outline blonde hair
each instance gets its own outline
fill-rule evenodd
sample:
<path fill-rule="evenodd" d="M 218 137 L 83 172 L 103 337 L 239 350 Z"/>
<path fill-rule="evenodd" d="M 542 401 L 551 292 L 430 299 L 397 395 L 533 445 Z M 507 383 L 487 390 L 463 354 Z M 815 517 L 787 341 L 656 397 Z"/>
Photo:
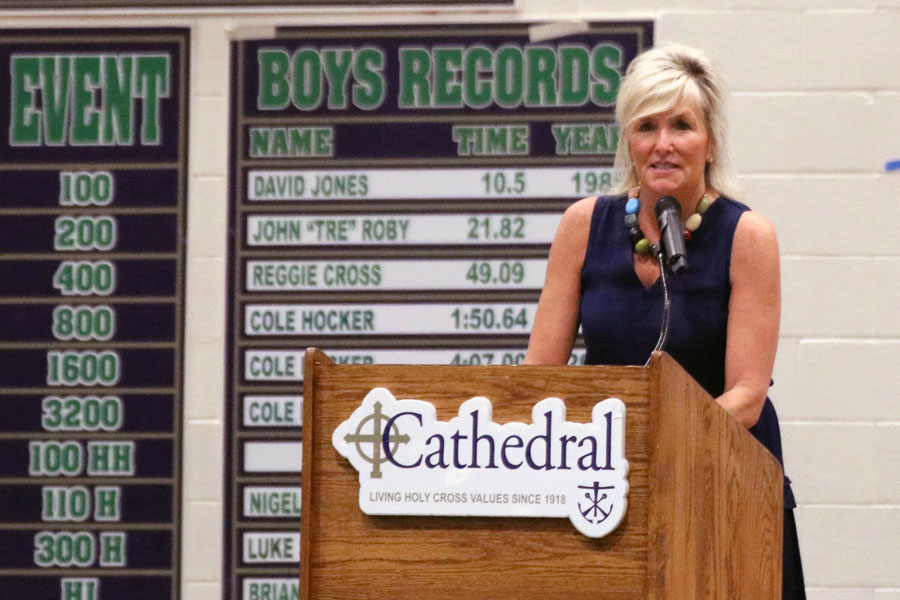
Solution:
<path fill-rule="evenodd" d="M 644 117 L 669 110 L 683 99 L 701 109 L 709 136 L 711 161 L 706 164 L 706 185 L 721 193 L 731 195 L 738 191 L 726 143 L 726 123 L 724 107 L 725 92 L 722 80 L 713 64 L 701 51 L 683 45 L 666 45 L 649 50 L 637 56 L 629 65 L 617 96 L 616 118 L 620 131 L 615 161 L 619 183 L 613 191 L 620 194 L 640 183 L 630 153 L 629 139 L 634 125 Z"/>

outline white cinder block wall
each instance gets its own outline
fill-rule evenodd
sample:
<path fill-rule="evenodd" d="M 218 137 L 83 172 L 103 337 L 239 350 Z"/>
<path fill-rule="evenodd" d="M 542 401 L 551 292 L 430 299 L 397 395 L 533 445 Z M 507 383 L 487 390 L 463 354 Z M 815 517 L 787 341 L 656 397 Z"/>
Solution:
<path fill-rule="evenodd" d="M 394 9 L 380 11 L 276 9 L 99 11 L 0 11 L 2 27 L 188 26 L 192 28 L 189 217 L 185 405 L 183 597 L 187 600 L 209 600 L 221 598 L 222 464 L 227 167 L 229 38 L 240 29 L 298 24 L 420 22 L 475 20 L 654 19 L 656 39 L 704 47 L 720 66 L 731 90 L 732 153 L 746 192 L 742 199 L 774 221 L 782 248 L 783 316 L 773 398 L 781 415 L 787 466 L 800 504 L 797 515 L 810 600 L 900 600 L 900 243 L 900 172 L 886 173 L 885 163 L 900 158 L 900 0 L 520 0 L 517 9 L 489 12 Z"/>

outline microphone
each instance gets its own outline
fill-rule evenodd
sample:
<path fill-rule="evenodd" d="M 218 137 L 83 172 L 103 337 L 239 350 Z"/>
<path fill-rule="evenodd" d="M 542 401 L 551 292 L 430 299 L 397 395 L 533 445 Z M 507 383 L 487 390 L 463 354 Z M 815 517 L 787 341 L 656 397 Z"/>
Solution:
<path fill-rule="evenodd" d="M 673 273 L 679 273 L 687 267 L 686 252 L 684 240 L 684 230 L 681 218 L 681 207 L 677 200 L 669 195 L 659 199 L 655 207 L 655 213 L 657 217 L 661 243 L 666 263 Z"/>

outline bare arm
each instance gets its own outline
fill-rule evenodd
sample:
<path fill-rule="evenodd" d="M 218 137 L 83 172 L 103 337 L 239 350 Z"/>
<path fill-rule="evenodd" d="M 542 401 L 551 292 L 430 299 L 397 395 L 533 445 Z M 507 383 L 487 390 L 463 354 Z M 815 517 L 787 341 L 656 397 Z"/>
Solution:
<path fill-rule="evenodd" d="M 730 298 L 725 363 L 725 393 L 716 400 L 744 426 L 749 428 L 757 422 L 769 387 L 777 346 L 781 305 L 780 298 L 780 271 L 778 245 L 773 227 L 761 214 L 748 211 L 743 213 L 736 229 L 733 244 L 730 270 L 732 289 Z"/>
<path fill-rule="evenodd" d="M 549 255 L 546 278 L 539 302 L 524 364 L 564 364 L 568 362 L 577 332 L 580 300 L 580 276 L 589 235 L 591 218 L 596 198 L 586 198 L 575 203 L 566 210 L 556 234 Z"/>

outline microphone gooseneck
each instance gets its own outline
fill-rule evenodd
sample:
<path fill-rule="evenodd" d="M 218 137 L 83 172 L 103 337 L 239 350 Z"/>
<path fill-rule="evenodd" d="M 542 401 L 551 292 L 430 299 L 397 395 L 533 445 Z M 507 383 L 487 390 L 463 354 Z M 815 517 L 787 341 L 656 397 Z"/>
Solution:
<path fill-rule="evenodd" d="M 649 365 L 652 358 L 652 353 L 663 350 L 668 338 L 670 319 L 671 321 L 671 301 L 668 286 L 667 276 L 661 244 L 656 244 L 653 248 L 653 253 L 659 262 L 660 270 L 660 275 L 663 291 L 663 310 L 661 327 L 658 339 L 654 348 L 647 360 L 645 366 Z"/>
<path fill-rule="evenodd" d="M 668 286 L 667 271 L 671 270 L 675 274 L 681 273 L 687 266 L 686 252 L 681 214 L 681 207 L 677 200 L 669 195 L 659 199 L 655 207 L 660 236 L 659 243 L 653 247 L 653 252 L 659 263 L 661 280 L 663 291 L 663 310 L 661 327 L 659 337 L 653 351 L 659 351 L 663 350 L 667 342 L 671 317 L 671 301 Z M 647 366 L 652 356 L 647 359 Z"/>
<path fill-rule="evenodd" d="M 664 196 L 658 200 L 655 209 L 660 235 L 660 241 L 664 259 L 661 264 L 667 265 L 672 272 L 677 274 L 683 271 L 687 266 L 686 251 L 684 239 L 684 230 L 681 218 L 681 207 L 677 200 L 670 196 Z"/>

